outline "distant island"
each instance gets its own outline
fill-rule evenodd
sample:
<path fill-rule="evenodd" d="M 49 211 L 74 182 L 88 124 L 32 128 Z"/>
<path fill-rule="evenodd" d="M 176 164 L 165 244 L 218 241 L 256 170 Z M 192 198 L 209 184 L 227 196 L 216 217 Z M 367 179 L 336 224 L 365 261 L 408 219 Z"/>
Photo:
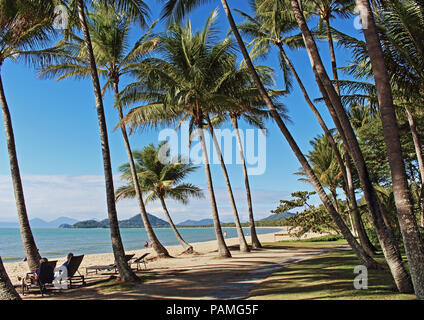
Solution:
<path fill-rule="evenodd" d="M 81 221 L 66 217 L 61 217 L 49 222 L 48 222 L 38 218 L 31 219 L 30 222 L 31 227 L 36 228 L 59 228 L 63 229 L 96 228 L 109 228 L 109 220 L 105 219 L 100 221 L 92 219 L 91 220 Z M 284 213 L 273 214 L 263 219 L 256 221 L 256 226 L 260 227 L 277 226 L 283 226 L 285 219 L 294 215 L 294 213 L 286 212 Z M 213 219 L 189 220 L 191 219 L 178 223 L 177 227 L 181 228 L 196 227 L 213 227 Z M 119 226 L 122 228 L 143 228 L 144 226 L 140 213 L 129 219 L 119 221 Z M 168 222 L 153 215 L 148 213 L 149 220 L 151 221 L 153 227 L 158 228 L 166 228 L 170 227 Z M 19 228 L 19 224 L 15 222 L 0 222 L 0 228 Z M 235 223 L 229 223 L 221 222 L 222 227 L 235 227 Z M 250 226 L 249 222 L 244 222 L 241 226 L 246 227 Z"/>
<path fill-rule="evenodd" d="M 77 222 L 73 225 L 65 224 L 60 225 L 59 228 L 109 228 L 109 219 L 105 219 L 100 221 L 92 220 L 83 221 Z M 133 217 L 129 219 L 119 221 L 119 228 L 143 228 L 144 224 L 140 214 L 138 214 Z M 170 227 L 169 223 L 151 214 L 147 213 L 149 220 L 153 227 Z"/>
<path fill-rule="evenodd" d="M 294 213 L 287 212 L 283 213 L 273 214 L 261 220 L 255 222 L 258 227 L 273 226 L 283 226 L 284 224 L 283 220 L 296 214 Z M 105 219 L 100 221 L 92 220 L 81 221 L 72 225 L 68 224 L 64 224 L 58 227 L 60 228 L 109 228 L 109 219 Z M 140 214 L 138 214 L 129 219 L 119 221 L 119 228 L 145 228 Z M 192 220 L 187 220 L 176 225 L 181 228 L 192 227 L 209 227 L 213 226 L 213 219 L 203 219 L 198 221 Z M 166 228 L 170 227 L 169 223 L 153 215 L 148 213 L 149 220 L 154 228 Z M 227 223 L 221 222 L 222 227 L 234 227 L 235 223 Z M 251 223 L 245 222 L 241 224 L 244 227 L 248 227 Z"/>

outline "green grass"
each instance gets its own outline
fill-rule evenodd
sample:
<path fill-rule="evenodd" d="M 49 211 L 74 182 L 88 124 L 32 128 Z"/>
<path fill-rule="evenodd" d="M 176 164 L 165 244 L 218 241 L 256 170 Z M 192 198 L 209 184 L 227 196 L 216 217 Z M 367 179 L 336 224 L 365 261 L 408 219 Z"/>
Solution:
<path fill-rule="evenodd" d="M 396 288 L 392 278 L 388 271 L 376 270 L 368 270 L 368 290 L 355 290 L 353 284 L 354 279 L 357 275 L 353 271 L 356 266 L 361 264 L 352 251 L 337 251 L 309 259 L 289 266 L 271 275 L 263 282 L 254 288 L 249 294 L 249 298 L 253 299 L 276 300 L 308 300 L 317 299 L 332 300 L 336 299 L 349 300 L 408 300 L 415 299 L 415 295 L 409 294 L 400 294 L 396 292 Z M 328 242 L 326 241 L 317 242 L 303 241 L 283 241 L 272 244 L 267 244 L 267 246 L 274 246 L 292 248 L 324 248 L 336 244 L 345 244 L 346 242 L 342 240 Z M 383 264 L 385 259 L 381 256 L 376 256 L 376 260 Z"/>

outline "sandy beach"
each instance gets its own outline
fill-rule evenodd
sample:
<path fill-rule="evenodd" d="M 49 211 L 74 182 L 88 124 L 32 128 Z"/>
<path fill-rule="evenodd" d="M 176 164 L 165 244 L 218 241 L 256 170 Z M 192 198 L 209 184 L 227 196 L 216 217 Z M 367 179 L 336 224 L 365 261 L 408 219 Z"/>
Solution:
<path fill-rule="evenodd" d="M 214 251 L 216 254 L 217 245 L 215 240 L 212 241 L 191 243 L 196 253 L 195 255 L 180 255 L 183 251 L 182 247 L 178 245 L 174 246 L 168 246 L 167 249 L 171 256 L 178 258 L 176 259 L 172 259 L 172 267 L 183 267 L 194 260 L 201 264 L 207 265 L 209 260 L 214 257 Z M 85 267 L 96 265 L 106 265 L 114 263 L 113 253 L 102 253 L 100 254 L 93 254 L 85 255 L 79 270 L 80 274 L 85 274 Z M 132 251 L 127 251 L 126 254 L 135 254 L 136 258 L 147 252 L 151 254 L 148 256 L 149 262 L 149 269 L 164 268 L 169 268 L 169 260 L 159 259 L 155 259 L 156 255 L 152 248 L 148 248 Z M 18 277 L 26 274 L 29 270 L 26 262 L 12 262 L 8 263 L 4 263 L 7 272 L 11 280 L 14 284 L 19 282 Z M 260 242 L 271 242 L 275 240 L 274 234 L 272 233 L 259 235 Z M 238 244 L 238 238 L 227 238 L 226 242 L 228 246 L 233 246 Z M 59 266 L 66 261 L 66 257 L 49 258 L 49 260 L 57 260 L 57 266 Z M 246 237 L 246 241 L 250 242 L 250 237 Z M 139 247 L 143 246 L 142 242 Z"/>
<path fill-rule="evenodd" d="M 181 246 L 172 246 L 166 247 L 173 259 L 157 259 L 152 248 L 126 252 L 129 254 L 134 253 L 136 258 L 147 252 L 150 252 L 147 269 L 150 274 L 160 275 L 159 279 L 147 287 L 143 287 L 143 291 L 137 290 L 132 295 L 123 298 L 147 299 L 168 298 L 211 298 L 218 297 L 222 293 L 219 288 L 224 289 L 225 295 L 229 292 L 225 286 L 227 282 L 235 277 L 240 276 L 242 270 L 251 276 L 258 272 L 262 275 L 264 270 L 269 273 L 288 262 L 292 263 L 297 259 L 303 259 L 323 252 L 303 250 L 269 249 L 256 250 L 249 253 L 241 253 L 238 249 L 238 238 L 228 238 L 226 242 L 232 253 L 232 259 L 218 259 L 217 254 L 217 246 L 215 241 L 192 243 L 196 254 L 180 254 L 184 251 Z M 79 269 L 81 275 L 86 275 L 85 267 L 96 265 L 105 265 L 112 264 L 114 260 L 112 253 L 86 255 Z M 54 298 L 64 298 L 81 299 L 100 298 L 97 291 L 87 287 L 82 289 L 70 290 L 66 293 L 62 293 Z M 5 267 L 13 284 L 19 284 L 18 277 L 28 272 L 27 262 L 14 262 L 12 263 L 5 263 Z M 277 236 L 273 233 L 258 235 L 262 243 L 268 243 L 282 240 L 297 239 L 292 236 Z M 87 278 L 89 283 L 109 278 L 112 273 L 106 273 L 95 275 L 90 274 Z M 187 287 L 186 281 L 192 282 L 197 277 L 198 288 L 192 284 L 189 294 L 181 288 Z M 57 265 L 61 265 L 65 260 L 65 256 L 49 260 L 58 260 Z M 301 238 L 313 238 L 321 235 L 310 233 Z M 170 280 L 175 285 L 174 291 L 169 289 Z M 119 299 L 124 297 L 111 295 L 109 299 Z M 230 288 L 234 287 L 232 280 L 230 281 Z M 250 237 L 245 237 L 250 244 Z M 36 296 L 25 296 L 30 299 Z M 209 280 L 213 280 L 213 287 Z M 266 269 L 270 266 L 275 269 Z M 235 295 L 239 294 L 238 290 Z"/>

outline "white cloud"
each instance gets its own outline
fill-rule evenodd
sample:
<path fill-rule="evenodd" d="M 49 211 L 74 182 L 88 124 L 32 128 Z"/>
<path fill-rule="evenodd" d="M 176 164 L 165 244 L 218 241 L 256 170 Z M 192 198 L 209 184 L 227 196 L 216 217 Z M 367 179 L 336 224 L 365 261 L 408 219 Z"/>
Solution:
<path fill-rule="evenodd" d="M 65 216 L 79 220 L 83 220 L 95 218 L 102 219 L 107 217 L 106 197 L 104 185 L 104 177 L 100 175 L 72 176 L 66 175 L 24 175 L 23 180 L 24 190 L 28 213 L 30 219 L 37 217 L 49 221 L 59 217 Z M 208 193 L 205 186 L 200 186 L 204 188 L 205 199 L 192 199 L 189 205 L 185 206 L 172 200 L 167 201 L 168 208 L 176 223 L 189 219 L 198 220 L 212 217 Z M 289 197 L 289 192 L 262 190 L 252 190 L 253 204 L 255 216 L 258 220 L 269 215 L 271 210 L 277 206 L 280 199 Z M 0 175 L 0 221 L 16 221 L 16 209 L 11 178 L 5 175 Z M 215 192 L 221 221 L 233 221 L 232 209 L 226 188 L 216 188 Z M 117 205 L 119 219 L 128 219 L 139 212 L 136 200 L 121 200 Z M 248 221 L 247 203 L 244 189 L 235 189 L 234 194 L 242 221 Z M 147 205 L 147 211 L 165 220 L 160 202 L 152 202 Z M 118 176 L 114 176 L 116 187 L 122 184 Z"/>

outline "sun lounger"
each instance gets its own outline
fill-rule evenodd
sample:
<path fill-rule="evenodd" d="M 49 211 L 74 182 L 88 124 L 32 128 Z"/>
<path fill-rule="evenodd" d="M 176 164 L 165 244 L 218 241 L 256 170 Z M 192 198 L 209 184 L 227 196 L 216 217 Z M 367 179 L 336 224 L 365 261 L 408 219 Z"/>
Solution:
<path fill-rule="evenodd" d="M 141 270 L 140 269 L 140 267 L 139 267 L 141 263 L 143 263 L 145 267 L 145 269 L 147 269 L 146 262 L 145 258 L 150 254 L 148 253 L 146 253 L 144 254 L 138 258 L 134 258 L 134 260 L 130 261 L 130 265 L 135 264 L 137 265 L 137 271 Z"/>
<path fill-rule="evenodd" d="M 56 289 L 68 289 L 72 288 L 77 284 L 81 286 L 86 285 L 84 276 L 80 274 L 78 270 L 82 262 L 84 255 L 78 256 L 72 256 L 66 266 L 62 265 L 55 269 L 55 278 L 53 283 Z M 78 275 L 75 274 L 78 273 Z"/>
<path fill-rule="evenodd" d="M 79 255 L 81 256 L 72 256 L 71 260 L 69 262 L 67 267 L 68 271 L 68 276 L 67 280 L 69 283 L 70 288 L 72 288 L 74 284 L 76 284 L 85 285 L 85 281 L 84 276 L 80 274 L 78 270 L 81 264 L 84 257 L 84 255 Z M 78 273 L 78 275 L 75 274 Z"/>
<path fill-rule="evenodd" d="M 49 286 L 53 286 L 54 274 L 54 270 L 58 261 L 47 261 L 49 262 L 44 262 L 40 264 L 39 272 L 36 280 L 36 272 L 31 272 L 26 274 L 26 275 L 22 280 L 22 294 L 29 293 L 31 289 L 35 288 L 39 289 L 41 294 L 43 296 Z"/>
<path fill-rule="evenodd" d="M 104 265 L 98 265 L 86 267 L 86 275 L 90 274 L 88 273 L 93 273 L 98 274 L 99 271 L 110 271 L 114 270 L 114 273 L 117 273 L 117 266 L 115 262 L 114 264 Z M 125 255 L 125 259 L 127 263 L 133 258 L 135 254 L 131 254 L 129 255 Z"/>

